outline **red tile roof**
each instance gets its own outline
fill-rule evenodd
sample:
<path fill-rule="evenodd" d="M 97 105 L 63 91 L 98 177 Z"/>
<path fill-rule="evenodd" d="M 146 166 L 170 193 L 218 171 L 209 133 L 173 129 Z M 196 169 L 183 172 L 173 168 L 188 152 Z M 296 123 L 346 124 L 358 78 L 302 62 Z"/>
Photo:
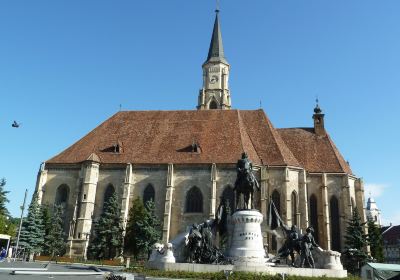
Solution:
<path fill-rule="evenodd" d="M 344 159 L 331 139 L 328 134 L 320 135 L 316 135 L 313 128 L 287 128 L 285 129 L 278 129 L 278 131 L 284 140 L 286 144 L 300 163 L 307 171 L 312 172 L 346 173 L 352 174 L 352 171 L 349 165 Z"/>
<path fill-rule="evenodd" d="M 236 163 L 243 151 L 247 152 L 251 160 L 256 164 L 306 167 L 308 171 L 329 172 L 341 172 L 352 173 L 328 136 L 321 138 L 310 131 L 298 129 L 275 129 L 268 118 L 262 110 L 192 110 L 190 111 L 126 111 L 117 113 L 63 152 L 46 162 L 53 164 L 78 163 L 87 160 L 94 153 L 102 163 L 122 163 L 151 164 L 174 163 L 179 164 L 212 163 Z M 193 152 L 192 144 L 198 143 L 200 153 Z M 116 154 L 117 144 L 120 152 Z M 313 155 L 306 155 L 309 151 Z"/>

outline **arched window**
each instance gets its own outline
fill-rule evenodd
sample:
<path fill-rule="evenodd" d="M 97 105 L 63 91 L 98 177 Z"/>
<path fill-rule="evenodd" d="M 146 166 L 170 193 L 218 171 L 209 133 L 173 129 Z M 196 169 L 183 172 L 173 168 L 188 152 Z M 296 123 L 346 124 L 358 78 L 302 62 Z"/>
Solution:
<path fill-rule="evenodd" d="M 330 222 L 331 230 L 331 248 L 332 250 L 340 252 L 341 251 L 340 236 L 340 222 L 339 207 L 339 203 L 338 199 L 334 196 L 332 196 L 330 200 L 330 214 L 331 224 Z"/>
<path fill-rule="evenodd" d="M 278 191 L 276 190 L 274 190 L 271 197 L 274 204 L 275 204 L 276 210 L 277 210 L 279 215 L 281 214 L 280 203 L 280 195 Z M 272 237 L 272 242 L 271 246 L 273 251 L 277 251 L 277 242 L 276 237 L 274 234 Z"/>
<path fill-rule="evenodd" d="M 271 197 L 272 197 L 272 200 L 275 205 L 276 208 L 279 214 L 281 213 L 280 208 L 280 195 L 278 191 L 276 190 L 274 190 Z"/>
<path fill-rule="evenodd" d="M 202 213 L 203 211 L 203 196 L 199 188 L 195 186 L 194 186 L 187 192 L 186 196 L 185 209 L 187 213 Z"/>
<path fill-rule="evenodd" d="M 318 220 L 318 208 L 317 199 L 315 195 L 316 194 L 312 194 L 309 201 L 309 219 L 310 223 L 309 223 L 314 229 L 314 237 L 316 241 L 317 243 L 319 239 Z"/>
<path fill-rule="evenodd" d="M 104 193 L 103 206 L 103 210 L 106 204 L 114 193 L 115 193 L 115 189 L 113 185 L 111 184 L 109 184 L 106 189 Z"/>
<path fill-rule="evenodd" d="M 214 100 L 212 100 L 209 105 L 209 109 L 217 109 L 218 107 L 218 105 L 216 101 Z"/>
<path fill-rule="evenodd" d="M 224 202 L 227 202 L 228 200 L 228 204 L 230 208 L 230 212 L 233 213 L 235 210 L 235 195 L 232 187 L 231 186 L 227 186 L 224 190 L 222 194 L 222 198 Z"/>
<path fill-rule="evenodd" d="M 146 205 L 148 201 L 155 201 L 155 191 L 153 186 L 151 185 L 153 184 L 148 184 L 143 193 L 143 204 Z"/>
<path fill-rule="evenodd" d="M 297 204 L 297 195 L 295 191 L 293 191 L 291 195 L 291 203 L 292 219 L 292 225 L 297 225 L 297 211 L 298 213 Z"/>
<path fill-rule="evenodd" d="M 62 207 L 66 207 L 68 202 L 69 196 L 69 186 L 65 184 L 63 184 L 59 186 L 56 193 L 55 202 L 56 205 L 61 205 Z"/>

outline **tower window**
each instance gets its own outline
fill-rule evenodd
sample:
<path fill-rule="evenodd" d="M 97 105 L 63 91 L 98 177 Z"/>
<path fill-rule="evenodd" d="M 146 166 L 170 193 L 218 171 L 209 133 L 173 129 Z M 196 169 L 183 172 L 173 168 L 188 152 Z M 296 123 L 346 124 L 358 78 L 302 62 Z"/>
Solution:
<path fill-rule="evenodd" d="M 218 105 L 216 101 L 214 100 L 212 100 L 209 105 L 209 109 L 218 109 Z"/>

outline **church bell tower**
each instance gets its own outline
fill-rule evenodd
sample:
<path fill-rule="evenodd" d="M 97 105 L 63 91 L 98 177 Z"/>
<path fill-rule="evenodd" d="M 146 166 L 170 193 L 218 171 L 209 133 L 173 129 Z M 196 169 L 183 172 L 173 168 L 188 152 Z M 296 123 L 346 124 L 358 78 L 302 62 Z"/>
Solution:
<path fill-rule="evenodd" d="M 224 56 L 221 31 L 219 21 L 219 10 L 215 10 L 216 14 L 213 30 L 210 46 L 206 62 L 202 65 L 203 71 L 203 85 L 199 93 L 197 109 L 201 110 L 208 109 L 231 109 L 231 102 L 228 82 L 230 67 Z"/>

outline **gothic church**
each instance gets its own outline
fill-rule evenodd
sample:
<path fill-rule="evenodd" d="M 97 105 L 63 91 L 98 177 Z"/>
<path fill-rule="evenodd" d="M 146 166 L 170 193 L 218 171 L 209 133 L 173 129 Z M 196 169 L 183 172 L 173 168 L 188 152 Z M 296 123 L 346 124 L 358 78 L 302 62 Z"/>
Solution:
<path fill-rule="evenodd" d="M 276 129 L 263 110 L 240 110 L 232 108 L 229 81 L 230 66 L 224 55 L 218 10 L 217 12 L 207 59 L 203 65 L 203 86 L 199 93 L 197 110 L 187 111 L 122 111 L 115 114 L 67 149 L 42 164 L 38 174 L 36 190 L 40 203 L 48 205 L 60 204 L 64 207 L 67 255 L 85 257 L 93 222 L 101 214 L 105 201 L 116 191 L 121 207 L 121 214 L 125 226 L 133 198 L 140 197 L 145 201 L 152 199 L 156 202 L 156 213 L 163 222 L 162 242 L 171 240 L 191 224 L 215 217 L 217 207 L 221 199 L 228 199 L 234 208 L 233 187 L 236 177 L 235 166 L 243 151 L 247 153 L 252 161 L 262 190 L 256 195 L 256 207 L 266 218 L 269 199 L 273 200 L 284 221 L 289 225 L 294 224 L 303 229 L 310 225 L 315 228 L 317 241 L 324 249 L 340 251 L 344 246 L 343 232 L 355 206 L 365 222 L 364 201 L 364 189 L 362 180 L 355 176 L 324 128 L 325 117 L 318 105 L 314 108 L 313 127 Z M 264 242 L 273 251 L 277 249 L 276 241 L 263 225 Z"/>

